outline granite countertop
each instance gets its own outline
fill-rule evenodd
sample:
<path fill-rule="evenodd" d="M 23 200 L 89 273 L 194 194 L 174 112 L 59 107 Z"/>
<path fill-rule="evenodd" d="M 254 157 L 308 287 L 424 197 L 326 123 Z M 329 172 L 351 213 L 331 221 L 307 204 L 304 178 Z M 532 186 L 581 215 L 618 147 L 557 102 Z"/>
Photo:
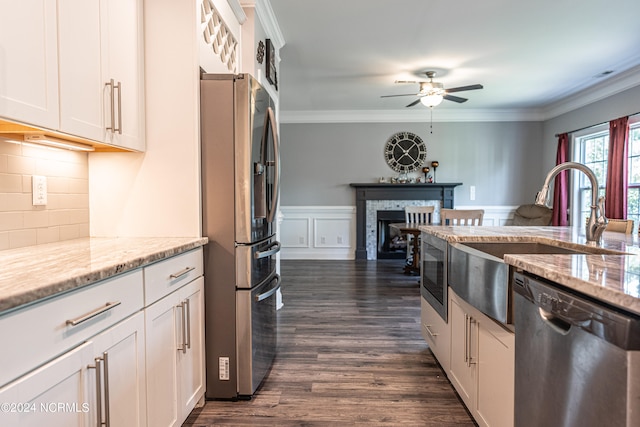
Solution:
<path fill-rule="evenodd" d="M 557 283 L 578 292 L 640 315 L 640 252 L 638 236 L 609 232 L 604 232 L 602 244 L 598 247 L 587 246 L 583 229 L 572 227 L 527 227 L 505 226 L 500 227 L 434 226 L 422 226 L 421 230 L 452 243 L 474 241 L 514 241 L 523 240 L 554 244 L 560 246 L 581 250 L 599 251 L 599 254 L 555 255 L 523 254 L 505 255 L 504 261 L 508 264 Z"/>
<path fill-rule="evenodd" d="M 181 238 L 170 237 L 160 238 L 84 238 L 16 249 L 0 251 L 0 314 L 4 311 L 108 278 L 174 255 L 205 245 L 209 240 L 205 237 Z"/>

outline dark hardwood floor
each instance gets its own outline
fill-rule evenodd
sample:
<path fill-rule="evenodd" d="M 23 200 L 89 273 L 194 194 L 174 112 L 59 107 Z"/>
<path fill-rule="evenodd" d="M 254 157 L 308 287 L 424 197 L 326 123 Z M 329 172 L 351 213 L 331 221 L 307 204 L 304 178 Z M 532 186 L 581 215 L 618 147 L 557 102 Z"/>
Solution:
<path fill-rule="evenodd" d="M 279 350 L 270 373 L 252 400 L 235 402 L 207 401 L 204 407 L 193 411 L 184 426 L 337 426 L 352 425 L 389 426 L 471 426 L 475 425 L 420 334 L 420 297 L 417 277 L 402 275 L 403 260 L 363 261 L 288 261 L 281 262 L 282 288 L 284 306 L 279 312 Z"/>

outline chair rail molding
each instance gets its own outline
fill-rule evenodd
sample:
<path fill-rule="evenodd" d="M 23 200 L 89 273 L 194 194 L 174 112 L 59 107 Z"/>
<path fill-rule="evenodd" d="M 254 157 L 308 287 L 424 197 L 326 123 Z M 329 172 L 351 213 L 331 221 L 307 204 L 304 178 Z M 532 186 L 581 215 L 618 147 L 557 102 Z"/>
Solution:
<path fill-rule="evenodd" d="M 279 234 L 282 247 L 280 254 L 280 259 L 297 259 L 320 260 L 324 259 L 355 260 L 356 244 L 356 206 L 281 206 L 279 216 L 281 220 L 279 227 Z M 455 205 L 459 209 L 483 209 L 485 213 L 483 220 L 483 226 L 497 226 L 510 225 L 513 219 L 513 215 L 517 206 L 486 206 L 472 205 L 467 206 Z"/>

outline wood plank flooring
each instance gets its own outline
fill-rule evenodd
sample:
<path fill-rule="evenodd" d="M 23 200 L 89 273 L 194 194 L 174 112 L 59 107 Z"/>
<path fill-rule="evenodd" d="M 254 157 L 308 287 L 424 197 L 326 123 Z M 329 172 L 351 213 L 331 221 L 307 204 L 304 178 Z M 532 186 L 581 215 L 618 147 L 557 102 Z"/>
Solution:
<path fill-rule="evenodd" d="M 204 407 L 194 410 L 183 426 L 341 426 L 348 425 L 383 426 L 471 426 L 475 424 L 431 353 L 420 333 L 420 297 L 417 277 L 402 275 L 403 260 L 353 261 L 299 261 L 287 260 L 281 262 L 282 288 L 284 306 L 279 312 L 279 349 L 272 369 L 252 400 L 235 402 L 207 401 Z"/>

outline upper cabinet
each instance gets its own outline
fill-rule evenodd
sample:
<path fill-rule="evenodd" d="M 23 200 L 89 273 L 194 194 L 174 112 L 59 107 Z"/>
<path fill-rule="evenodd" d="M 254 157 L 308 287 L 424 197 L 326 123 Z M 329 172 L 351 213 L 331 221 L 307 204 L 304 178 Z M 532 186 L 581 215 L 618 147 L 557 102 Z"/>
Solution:
<path fill-rule="evenodd" d="M 35 123 L 48 128 L 57 128 L 59 120 L 57 39 L 56 0 L 0 0 L 0 116 L 27 123 Z"/>
<path fill-rule="evenodd" d="M 29 124 L 110 145 L 138 151 L 144 151 L 144 106 L 143 85 L 142 0 L 30 0 L 26 2 L 13 2 L 9 0 L 1 0 L 3 20 L 14 26 L 15 30 L 3 24 L 0 33 L 0 40 L 10 40 L 4 48 L 10 53 L 4 62 L 7 71 L 0 81 L 0 116 Z M 39 12 L 34 15 L 43 17 L 32 24 L 35 9 Z"/>

